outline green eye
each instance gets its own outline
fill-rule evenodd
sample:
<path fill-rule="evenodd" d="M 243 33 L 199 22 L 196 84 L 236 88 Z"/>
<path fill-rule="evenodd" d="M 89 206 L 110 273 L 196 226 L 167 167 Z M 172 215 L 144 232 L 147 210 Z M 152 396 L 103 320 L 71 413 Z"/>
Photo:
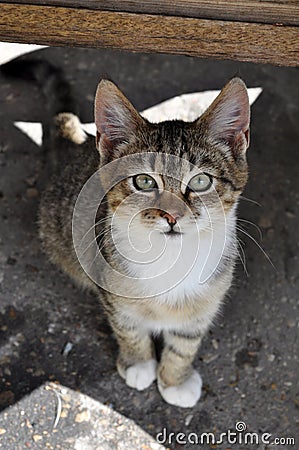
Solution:
<path fill-rule="evenodd" d="M 188 187 L 191 191 L 198 192 L 202 192 L 206 191 L 211 187 L 212 183 L 212 178 L 208 175 L 204 173 L 194 176 L 189 182 Z"/>
<path fill-rule="evenodd" d="M 141 174 L 139 175 L 138 175 L 133 178 L 133 182 L 136 189 L 141 190 L 151 190 L 155 188 L 157 188 L 157 184 L 155 180 L 150 176 L 146 174 Z"/>

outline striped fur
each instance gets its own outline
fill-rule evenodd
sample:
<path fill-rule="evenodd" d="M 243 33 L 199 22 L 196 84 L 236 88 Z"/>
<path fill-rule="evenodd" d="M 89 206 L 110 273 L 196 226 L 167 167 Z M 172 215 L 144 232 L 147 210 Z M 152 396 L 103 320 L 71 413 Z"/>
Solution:
<path fill-rule="evenodd" d="M 49 257 L 82 285 L 93 288 L 100 295 L 119 346 L 117 369 L 129 386 L 144 390 L 156 377 L 155 353 L 151 335 L 163 333 L 165 344 L 157 371 L 159 390 L 166 401 L 184 407 L 194 405 L 200 396 L 201 381 L 192 364 L 202 338 L 215 317 L 230 286 L 236 257 L 235 214 L 238 199 L 247 181 L 246 150 L 248 146 L 249 108 L 246 87 L 240 79 L 232 79 L 205 114 L 193 123 L 174 121 L 152 124 L 143 119 L 113 83 L 103 80 L 98 87 L 95 105 L 95 119 L 97 127 L 97 152 L 90 137 L 81 142 L 82 133 L 74 129 L 79 123 L 73 120 L 67 131 L 62 124 L 70 123 L 65 115 L 55 121 L 52 145 L 62 151 L 67 164 L 59 165 L 43 197 L 40 210 L 40 234 Z M 131 176 L 121 180 L 108 192 L 99 216 L 109 231 L 99 239 L 104 257 L 115 270 L 137 277 L 136 281 L 128 280 L 115 288 L 127 295 L 118 295 L 102 291 L 87 277 L 79 263 L 73 248 L 71 224 L 74 204 L 83 185 L 98 167 L 103 167 L 111 161 L 119 161 L 118 169 L 110 177 L 117 177 L 123 170 L 121 157 L 140 154 L 141 173 L 152 174 L 158 189 L 149 194 L 137 193 Z M 131 223 L 134 237 L 134 244 L 142 249 L 151 234 L 152 252 L 158 250 L 165 240 L 164 234 L 170 226 L 165 218 L 165 211 L 179 217 L 175 225 L 184 233 L 181 240 L 166 237 L 165 255 L 157 262 L 128 262 L 120 253 L 133 252 L 128 245 L 127 226 Z M 208 173 L 213 179 L 213 189 L 200 195 L 187 188 L 190 180 L 196 173 Z M 192 268 L 182 282 L 176 283 L 175 277 L 187 263 L 199 236 L 202 244 Z M 182 245 L 182 257 L 175 272 L 168 271 L 175 256 L 179 241 Z M 199 284 L 197 275 L 209 265 L 216 268 L 208 279 Z M 208 255 L 212 227 L 214 242 L 225 242 L 222 253 L 218 255 L 217 247 Z M 161 294 L 153 295 L 151 283 L 142 279 L 148 275 L 155 278 L 155 288 L 160 286 Z M 114 214 L 113 228 L 117 242 L 111 240 L 111 218 Z M 134 165 L 124 169 L 134 171 Z M 143 252 L 135 254 L 142 259 Z M 101 235 L 101 225 L 96 230 Z M 168 283 L 174 286 L 167 290 Z M 207 264 L 202 265 L 207 256 Z"/>

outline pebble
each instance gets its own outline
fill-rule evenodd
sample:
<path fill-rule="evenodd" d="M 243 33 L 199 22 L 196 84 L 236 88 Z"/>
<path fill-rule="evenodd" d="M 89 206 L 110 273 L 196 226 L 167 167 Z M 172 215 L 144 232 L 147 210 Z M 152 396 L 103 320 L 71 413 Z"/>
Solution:
<path fill-rule="evenodd" d="M 62 352 L 62 353 L 63 356 L 67 356 L 71 351 L 73 347 L 73 344 L 71 342 L 67 342 Z"/>
<path fill-rule="evenodd" d="M 203 361 L 207 364 L 211 363 L 213 361 L 218 358 L 219 355 L 217 354 L 205 354 L 207 355 L 203 355 L 202 360 L 203 358 Z"/>
<path fill-rule="evenodd" d="M 272 223 L 269 217 L 265 216 L 261 216 L 258 222 L 258 225 L 261 227 L 266 229 L 271 227 Z"/>
<path fill-rule="evenodd" d="M 38 442 L 42 440 L 43 439 L 42 435 L 36 434 L 32 436 L 32 438 L 34 442 Z"/>
<path fill-rule="evenodd" d="M 50 323 L 48 326 L 48 333 L 53 334 L 55 331 L 55 326 L 57 326 L 53 323 Z"/>
<path fill-rule="evenodd" d="M 26 194 L 28 198 L 34 198 L 38 197 L 39 193 L 37 189 L 35 188 L 29 188 L 26 190 Z"/>
<path fill-rule="evenodd" d="M 82 412 L 78 413 L 75 417 L 75 422 L 79 423 L 86 422 L 90 420 L 90 411 L 88 410 L 83 410 Z"/>
<path fill-rule="evenodd" d="M 218 341 L 216 339 L 212 339 L 212 344 L 214 349 L 217 350 L 219 347 Z"/>
<path fill-rule="evenodd" d="M 35 377 L 39 377 L 45 375 L 45 373 L 43 369 L 36 369 L 36 370 L 32 372 L 32 375 Z"/>
<path fill-rule="evenodd" d="M 68 416 L 68 410 L 66 409 L 64 409 L 61 411 L 60 418 L 67 418 Z"/>
<path fill-rule="evenodd" d="M 185 426 L 189 426 L 194 416 L 192 415 L 194 414 L 190 414 L 186 416 L 185 421 Z"/>
<path fill-rule="evenodd" d="M 288 210 L 286 210 L 285 213 L 287 217 L 288 218 L 290 219 L 294 219 L 296 216 L 292 211 Z"/>
<path fill-rule="evenodd" d="M 2 428 L 0 428 L 0 435 L 5 434 L 6 433 L 6 429 Z"/>
<path fill-rule="evenodd" d="M 5 98 L 6 101 L 11 101 L 15 98 L 15 94 L 13 93 L 9 93 Z"/>

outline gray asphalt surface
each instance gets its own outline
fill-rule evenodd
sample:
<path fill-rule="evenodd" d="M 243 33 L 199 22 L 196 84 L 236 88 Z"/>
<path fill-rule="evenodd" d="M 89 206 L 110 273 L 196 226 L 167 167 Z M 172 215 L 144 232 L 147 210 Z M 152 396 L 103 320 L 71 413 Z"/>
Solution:
<path fill-rule="evenodd" d="M 237 269 L 234 284 L 221 315 L 206 337 L 195 363 L 202 376 L 204 384 L 202 399 L 193 409 L 181 409 L 165 404 L 154 385 L 145 392 L 137 392 L 127 387 L 117 374 L 115 364 L 117 346 L 97 300 L 93 295 L 82 292 L 42 254 L 37 234 L 36 213 L 44 179 L 43 170 L 47 163 L 44 153 L 12 125 L 15 120 L 41 121 L 46 113 L 43 99 L 37 87 L 24 81 L 7 79 L 0 75 L 0 374 L 0 408 L 4 410 L 49 380 L 55 381 L 86 394 L 135 421 L 141 428 L 154 437 L 165 428 L 168 433 L 194 433 L 213 432 L 217 435 L 234 429 L 237 422 L 244 421 L 249 432 L 272 434 L 269 444 L 250 445 L 225 443 L 213 448 L 295 449 L 299 446 L 283 441 L 274 446 L 274 438 L 289 438 L 298 436 L 298 342 L 297 338 L 299 262 L 298 257 L 298 188 L 299 86 L 297 69 L 223 61 L 209 61 L 178 56 L 133 54 L 109 51 L 53 48 L 36 52 L 36 58 L 45 58 L 62 68 L 73 87 L 82 121 L 93 121 L 93 99 L 97 83 L 106 74 L 119 85 L 140 111 L 172 96 L 189 92 L 220 88 L 235 74 L 241 75 L 249 87 L 261 86 L 264 91 L 252 109 L 251 147 L 248 152 L 250 178 L 239 208 L 240 225 L 245 230 L 238 235 L 243 242 L 246 257 L 247 275 L 240 263 Z M 163 443 L 170 448 L 212 448 L 208 445 L 176 444 L 174 438 Z M 12 450 L 19 447 L 6 444 L 7 429 L 0 437 L 3 449 Z M 30 440 L 31 448 L 46 448 L 43 443 Z M 55 446 L 57 433 L 52 435 L 51 448 L 62 448 Z M 261 238 L 255 225 L 260 226 Z"/>

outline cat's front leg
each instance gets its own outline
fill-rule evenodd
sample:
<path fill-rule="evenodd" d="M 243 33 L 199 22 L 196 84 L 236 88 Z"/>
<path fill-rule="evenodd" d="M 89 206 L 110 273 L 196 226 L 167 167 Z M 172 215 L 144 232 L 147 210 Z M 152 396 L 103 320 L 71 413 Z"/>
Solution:
<path fill-rule="evenodd" d="M 157 366 L 155 355 L 154 345 L 149 334 L 144 331 L 134 327 L 130 327 L 130 328 L 120 325 L 113 320 L 112 326 L 119 345 L 119 352 L 117 360 L 117 368 L 121 377 L 125 379 L 127 385 L 138 390 L 143 390 L 149 387 L 156 378 Z"/>
<path fill-rule="evenodd" d="M 193 407 L 199 399 L 201 394 L 202 381 L 200 375 L 193 368 L 192 363 L 202 339 L 202 333 L 193 334 L 174 332 L 164 332 L 165 346 L 162 353 L 161 361 L 158 368 L 158 387 L 161 394 L 165 401 L 171 404 L 182 407 Z"/>

